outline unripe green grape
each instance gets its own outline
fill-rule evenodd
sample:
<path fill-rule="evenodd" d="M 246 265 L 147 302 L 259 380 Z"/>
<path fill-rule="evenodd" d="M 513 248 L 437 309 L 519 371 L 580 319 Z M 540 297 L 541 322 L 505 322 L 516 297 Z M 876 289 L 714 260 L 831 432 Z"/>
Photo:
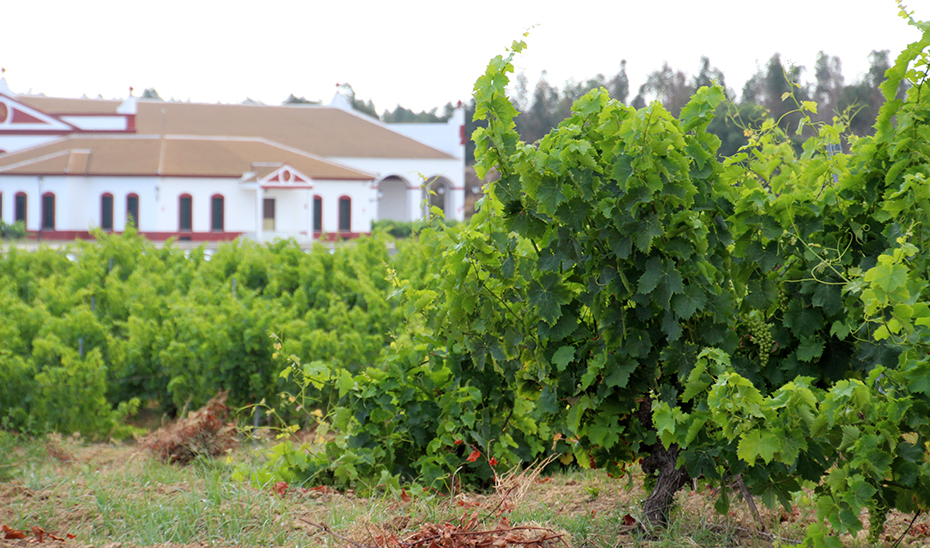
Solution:
<path fill-rule="evenodd" d="M 871 543 L 877 543 L 880 539 L 881 534 L 884 532 L 887 514 L 890 510 L 889 505 L 879 502 L 869 508 L 869 532 L 868 541 Z"/>
<path fill-rule="evenodd" d="M 789 301 L 787 294 L 783 291 L 780 291 L 777 301 L 777 306 L 778 310 L 782 312 L 786 312 L 788 307 Z"/>
<path fill-rule="evenodd" d="M 749 333 L 749 340 L 756 345 L 759 351 L 759 362 L 761 367 L 766 367 L 774 344 L 774 340 L 771 333 L 771 326 L 764 321 L 759 313 L 751 313 L 744 320 Z"/>

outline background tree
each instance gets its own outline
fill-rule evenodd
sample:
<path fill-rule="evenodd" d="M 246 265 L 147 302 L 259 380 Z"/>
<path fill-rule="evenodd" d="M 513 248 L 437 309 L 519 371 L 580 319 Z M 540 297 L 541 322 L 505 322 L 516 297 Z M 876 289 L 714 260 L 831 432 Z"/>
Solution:
<path fill-rule="evenodd" d="M 844 87 L 840 95 L 837 106 L 840 111 L 848 110 L 852 116 L 850 122 L 850 130 L 855 134 L 861 136 L 871 135 L 875 132 L 873 125 L 879 110 L 885 101 L 879 86 L 885 81 L 885 73 L 890 67 L 888 50 L 870 52 L 870 68 L 867 74 L 854 84 Z M 898 96 L 902 96 L 904 87 L 899 90 Z"/>
<path fill-rule="evenodd" d="M 812 99 L 818 103 L 817 120 L 829 122 L 834 114 L 838 111 L 840 100 L 844 87 L 844 80 L 841 61 L 838 57 L 828 55 L 822 51 L 817 56 L 814 71 L 816 81 Z"/>
<path fill-rule="evenodd" d="M 733 93 L 727 89 L 725 77 L 722 71 L 716 67 L 712 67 L 708 57 L 702 55 L 701 60 L 701 67 L 698 74 L 692 81 L 692 86 L 695 90 L 704 87 L 709 87 L 716 83 L 720 85 L 727 93 L 727 97 L 733 98 Z"/>
<path fill-rule="evenodd" d="M 353 109 L 364 114 L 371 116 L 372 118 L 379 119 L 374 103 L 370 99 L 367 101 L 363 101 L 357 98 L 355 91 L 350 83 L 343 83 L 338 86 L 341 93 L 346 97 Z"/>
<path fill-rule="evenodd" d="M 399 105 L 392 111 L 385 110 L 381 116 L 381 121 L 388 123 L 439 123 L 449 121 L 455 108 L 450 101 L 443 107 L 440 113 L 436 107 L 428 111 L 415 112 Z"/>
<path fill-rule="evenodd" d="M 608 81 L 606 87 L 611 98 L 626 104 L 628 98 L 630 89 L 629 80 L 626 69 L 627 62 L 625 59 L 621 61 L 620 71 Z"/>
<path fill-rule="evenodd" d="M 549 84 L 547 77 L 547 72 L 543 71 L 534 89 L 532 97 L 527 106 L 516 119 L 517 127 L 527 142 L 534 142 L 539 140 L 561 121 L 568 114 L 564 112 L 559 89 Z"/>
<path fill-rule="evenodd" d="M 674 117 L 678 116 L 682 108 L 686 104 L 696 89 L 685 73 L 679 70 L 673 70 L 668 63 L 664 63 L 662 68 L 649 74 L 646 81 L 639 89 L 639 96 L 643 98 L 653 97 L 660 101 L 663 105 Z"/>
<path fill-rule="evenodd" d="M 288 105 L 300 104 L 319 105 L 321 101 L 313 101 L 309 100 L 302 96 L 298 97 L 292 93 L 284 100 L 282 104 Z"/>
<path fill-rule="evenodd" d="M 146 88 L 143 92 L 141 96 L 142 99 L 147 99 L 151 100 L 164 101 L 164 100 L 158 93 L 154 88 Z"/>

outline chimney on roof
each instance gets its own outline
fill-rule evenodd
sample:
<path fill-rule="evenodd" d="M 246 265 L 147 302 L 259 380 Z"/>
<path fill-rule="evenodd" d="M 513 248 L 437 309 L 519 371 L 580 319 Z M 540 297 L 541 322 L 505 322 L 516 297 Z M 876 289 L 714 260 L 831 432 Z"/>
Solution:
<path fill-rule="evenodd" d="M 353 111 L 352 107 L 348 99 L 341 93 L 337 91 L 328 106 L 337 108 L 348 111 Z"/>
<path fill-rule="evenodd" d="M 132 95 L 133 89 L 130 85 L 129 90 L 129 96 L 121 103 L 117 109 L 117 114 L 125 115 L 126 121 L 126 130 L 134 133 L 136 129 L 135 124 L 135 117 L 137 113 L 137 99 Z"/>
<path fill-rule="evenodd" d="M 117 114 L 137 114 L 137 100 L 134 96 L 130 96 L 121 103 L 117 109 Z"/>
<path fill-rule="evenodd" d="M 73 175 L 81 175 L 86 173 L 89 157 L 91 150 L 85 149 L 71 149 L 66 173 Z"/>

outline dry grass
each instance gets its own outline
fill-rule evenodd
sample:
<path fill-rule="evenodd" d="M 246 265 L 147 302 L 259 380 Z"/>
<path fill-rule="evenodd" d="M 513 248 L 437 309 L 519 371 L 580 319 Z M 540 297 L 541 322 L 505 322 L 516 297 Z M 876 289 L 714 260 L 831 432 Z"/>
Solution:
<path fill-rule="evenodd" d="M 121 548 L 140 546 L 342 546 L 391 546 L 390 542 L 414 543 L 447 533 L 446 538 L 469 531 L 486 536 L 458 537 L 491 540 L 486 546 L 534 544 L 539 548 L 558 546 L 561 538 L 570 546 L 606 548 L 633 546 L 652 548 L 710 546 L 773 546 L 757 533 L 759 525 L 735 493 L 730 514 L 720 516 L 713 511 L 714 496 L 708 492 L 682 491 L 670 527 L 650 538 L 638 526 L 642 476 L 635 474 L 619 480 L 597 471 L 574 471 L 543 477 L 542 466 L 502 473 L 493 492 L 408 497 L 405 493 L 386 493 L 363 499 L 350 492 L 292 487 L 283 494 L 230 480 L 227 464 L 201 460 L 184 467 L 164 464 L 136 446 L 87 445 L 74 438 L 52 438 L 14 448 L 20 467 L 12 479 L 0 483 L 0 524 L 26 531 L 35 526 L 61 537 L 71 533 L 77 538 L 64 541 L 67 546 L 103 546 L 119 542 Z M 798 511 L 759 508 L 767 530 L 786 539 L 800 539 L 814 512 L 800 499 Z M 930 521 L 923 515 L 900 546 L 930 546 Z M 892 514 L 882 546 L 888 547 L 903 532 L 911 516 Z M 0 540 L 0 548 L 34 546 L 28 540 Z M 868 546 L 863 535 L 843 539 L 845 546 Z M 247 448 L 232 453 L 235 459 L 247 458 Z"/>

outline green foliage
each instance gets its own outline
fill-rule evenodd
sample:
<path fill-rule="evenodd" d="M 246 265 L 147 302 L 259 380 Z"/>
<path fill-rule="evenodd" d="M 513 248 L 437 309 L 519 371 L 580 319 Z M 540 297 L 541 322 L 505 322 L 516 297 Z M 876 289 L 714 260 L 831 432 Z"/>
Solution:
<path fill-rule="evenodd" d="M 398 239 L 411 237 L 415 234 L 416 222 L 411 222 L 388 220 L 380 220 L 372 223 L 372 233 L 382 231 L 394 238 Z"/>
<path fill-rule="evenodd" d="M 706 132 L 725 96 L 722 88 L 702 87 L 674 119 L 658 102 L 636 111 L 610 99 L 604 90 L 594 90 L 575 102 L 571 117 L 533 146 L 521 142 L 514 121 L 516 110 L 505 94 L 514 55 L 525 46 L 517 41 L 509 55 L 496 57 L 476 84 L 475 118 L 488 124 L 475 132 L 478 174 L 498 171 L 470 225 L 451 231 L 436 226 L 421 233 L 421 244 L 434 262 L 423 289 L 397 283 L 407 311 L 407 340 L 397 339 L 388 367 L 354 377 L 331 420 L 338 434 L 319 463 L 344 460 L 343 477 L 378 482 L 378 473 L 447 481 L 470 448 L 484 449 L 502 462 L 529 461 L 550 451 L 573 454 L 583 466 L 615 466 L 677 443 L 682 449 L 680 461 L 689 475 L 723 485 L 738 473 L 767 504 L 786 503 L 805 481 L 816 482 L 819 515 L 838 532 L 858 530 L 860 509 L 869 508 L 878 524 L 887 509 L 915 510 L 926 505 L 916 492 L 925 489 L 926 397 L 924 333 L 930 311 L 921 304 L 926 288 L 924 258 L 925 131 L 921 73 L 907 68 L 928 46 L 911 47 L 889 72 L 889 91 L 910 77 L 908 100 L 887 102 L 873 138 L 852 139 L 852 155 L 833 152 L 849 127 L 842 117 L 829 124 L 816 120 L 817 105 L 802 98 L 782 114 L 797 120 L 795 136 L 770 119 L 747 133 L 747 145 L 721 163 L 717 158 L 719 140 Z M 403 408 L 439 402 L 425 421 L 403 413 Z M 829 532 L 813 527 L 808 540 L 816 545 L 831 544 Z M 421 426 L 429 443 L 405 445 Z M 517 444 L 484 445 L 489 440 L 514 440 Z"/>
<path fill-rule="evenodd" d="M 849 138 L 847 118 L 818 119 L 818 105 L 791 91 L 779 98 L 779 117 L 745 129 L 746 144 L 720 161 L 720 140 L 708 130 L 726 97 L 722 87 L 700 87 L 674 118 L 658 101 L 633 110 L 596 88 L 575 101 L 569 117 L 532 146 L 520 140 L 513 103 L 505 94 L 521 42 L 493 60 L 475 85 L 477 175 L 497 172 L 470 224 L 449 227 L 435 220 L 423 225 L 416 242 L 400 242 L 393 261 L 377 237 L 349 247 L 305 253 L 286 241 L 264 247 L 243 242 L 219 250 L 208 262 L 200 250 L 187 258 L 171 249 L 133 252 L 132 235 L 84 247 L 75 264 L 45 250 L 26 257 L 11 250 L 0 264 L 3 312 L 16 319 L 0 327 L 5 396 L 68 398 L 78 385 L 88 387 L 90 413 L 137 396 L 176 406 L 204 401 L 217 384 L 228 387 L 235 402 L 263 401 L 292 433 L 298 416 L 316 425 L 316 440 L 297 444 L 288 439 L 272 448 L 263 467 L 239 474 L 261 483 L 277 480 L 359 485 L 368 490 L 414 480 L 431 487 L 452 487 L 453 478 L 488 485 L 496 465 L 510 468 L 556 452 L 613 472 L 639 457 L 648 473 L 662 454 L 675 456 L 687 476 L 723 486 L 738 476 L 766 503 L 787 505 L 803 485 L 813 486 L 819 521 L 807 530 L 810 546 L 836 546 L 835 534 L 860 531 L 863 508 L 872 516 L 871 536 L 877 539 L 889 509 L 911 512 L 930 510 L 930 301 L 928 212 L 930 208 L 930 100 L 926 92 L 930 27 L 913 21 L 924 33 L 888 70 L 874 136 Z M 29 406 L 4 418 L 21 429 L 31 419 L 66 425 L 68 419 L 25 397 Z M 283 334 L 270 350 L 264 336 L 270 330 Z M 91 350 L 75 358 L 76 337 Z M 729 504 L 724 488 L 717 508 L 724 512 Z M 278 393 L 296 381 L 297 395 Z M 845 139 L 851 153 L 835 151 Z"/>
<path fill-rule="evenodd" d="M 877 541 L 889 509 L 910 512 L 927 510 L 929 480 L 926 375 L 930 318 L 928 303 L 926 209 L 929 136 L 924 125 L 930 106 L 923 89 L 930 34 L 925 28 L 922 40 L 908 47 L 888 71 L 884 92 L 888 101 L 880 112 L 874 136 L 855 141 L 850 157 L 820 153 L 841 128 L 811 124 L 816 134 L 804 143 L 802 154 L 793 153 L 779 129 L 764 126 L 743 153 L 727 161 L 727 174 L 742 193 L 731 221 L 736 237 L 734 283 L 743 284 L 747 293 L 742 306 L 752 330 L 765 320 L 777 347 L 767 356 L 705 350 L 687 376 L 682 401 L 657 402 L 653 415 L 663 442 L 683 445 L 682 462 L 691 475 L 719 481 L 738 473 L 765 502 L 786 504 L 803 481 L 814 481 L 819 520 L 807 533 L 812 546 L 836 545 L 830 534 L 861 530 L 860 510 L 868 508 L 871 518 L 870 538 Z M 910 86 L 905 99 L 894 99 L 901 82 Z"/>
<path fill-rule="evenodd" d="M 582 465 L 612 465 L 648 455 L 656 442 L 655 433 L 637 417 L 644 397 L 651 393 L 674 399 L 678 390 L 677 375 L 703 346 L 718 345 L 735 349 L 737 342 L 726 326 L 736 297 L 725 281 L 731 238 L 724 220 L 732 209 L 729 189 L 720 183 L 721 170 L 715 158 L 719 140 L 705 131 L 725 93 L 719 88 L 702 88 L 682 110 L 682 121 L 674 119 L 658 102 L 636 111 L 610 99 L 605 90 L 593 90 L 574 104 L 571 117 L 533 147 L 520 143 L 514 129 L 512 110 L 495 89 L 481 104 L 482 79 L 477 82 L 478 115 L 488 118 L 488 129 L 475 132 L 481 170 L 499 169 L 501 180 L 489 186 L 477 229 L 488 234 L 466 262 L 506 308 L 497 316 L 459 297 L 450 313 L 467 325 L 479 321 L 487 333 L 510 334 L 492 342 L 501 349 L 495 353 L 490 343 L 467 332 L 459 336 L 467 347 L 492 349 L 481 360 L 513 376 L 526 394 L 538 394 L 537 407 L 554 429 L 575 442 L 571 448 Z M 505 81 L 510 59 L 491 62 L 487 81 Z M 462 275 L 448 281 L 461 288 Z"/>
<path fill-rule="evenodd" d="M 521 142 L 514 123 L 516 111 L 505 93 L 514 54 L 525 46 L 517 41 L 509 55 L 496 57 L 475 85 L 475 117 L 488 125 L 475 131 L 478 174 L 499 171 L 471 224 L 459 230 L 426 230 L 421 240 L 435 258 L 435 279 L 422 290 L 401 289 L 408 304 L 411 345 L 397 345 L 404 366 L 376 382 L 355 377 L 359 398 L 333 418 L 338 430 L 350 433 L 329 461 L 349 455 L 365 463 L 385 461 L 364 476 L 396 465 L 433 479 L 422 458 L 431 458 L 448 477 L 456 463 L 433 449 L 453 450 L 443 431 L 458 427 L 478 442 L 483 431 L 505 440 L 512 419 L 525 420 L 524 439 L 509 452 L 506 444 L 491 450 L 504 459 L 570 451 L 581 464 L 612 467 L 677 443 L 682 449 L 681 462 L 689 475 L 722 484 L 738 473 L 767 503 L 786 502 L 804 481 L 821 482 L 817 492 L 820 516 L 838 532 L 860 529 L 859 510 L 869 507 L 878 519 L 888 508 L 923 509 L 925 428 L 917 417 L 926 412 L 925 382 L 917 380 L 927 361 L 922 339 L 929 312 L 920 302 L 928 284 L 921 279 L 925 180 L 923 74 L 907 67 L 921 64 L 926 43 L 910 48 L 889 72 L 888 97 L 874 137 L 855 140 L 851 156 L 832 151 L 848 127 L 842 118 L 829 125 L 815 119 L 817 105 L 801 97 L 783 114 L 797 121 L 794 137 L 771 119 L 749 133 L 747 146 L 721 163 L 716 157 L 719 140 L 706 130 L 725 95 L 721 88 L 702 87 L 674 119 L 658 102 L 636 111 L 612 100 L 604 90 L 594 90 L 575 102 L 571 117 L 533 146 Z M 459 411 L 460 424 L 438 427 L 426 451 L 406 448 L 392 455 L 397 439 L 379 453 L 367 436 L 385 436 L 409 421 L 393 404 L 417 402 L 416 389 L 429 385 L 422 376 L 405 385 L 403 374 L 428 372 L 451 380 L 436 387 L 437 396 L 473 388 L 493 410 L 478 430 L 472 430 L 471 406 Z M 905 77 L 912 81 L 907 100 L 892 101 L 892 92 Z M 376 409 L 399 421 L 388 430 L 367 415 Z M 808 538 L 815 546 L 833 542 L 815 527 Z M 651 401 L 655 426 L 642 418 Z M 796 147 L 796 136 L 811 135 Z"/>
<path fill-rule="evenodd" d="M 25 252 L 12 248 L 0 258 L 0 311 L 5 319 L 0 329 L 0 417 L 4 427 L 33 433 L 54 430 L 100 436 L 124 434 L 116 425 L 141 402 L 152 402 L 169 414 L 202 405 L 221 389 L 229 390 L 230 404 L 239 407 L 274 397 L 284 385 L 267 338 L 268 331 L 285 334 L 285 351 L 312 360 L 323 360 L 334 368 L 355 372 L 376 364 L 388 341 L 388 334 L 403 318 L 390 303 L 386 264 L 391 264 L 383 238 L 366 239 L 331 250 L 318 246 L 306 253 L 293 242 L 279 241 L 265 246 L 243 241 L 221 246 L 211 257 L 199 248 L 186 253 L 168 243 L 160 250 L 130 230 L 122 235 L 97 234 L 97 242 L 80 243 L 71 249 Z M 415 279 L 423 268 L 401 250 L 397 269 Z M 329 394 L 318 390 L 311 397 L 328 400 Z"/>
<path fill-rule="evenodd" d="M 0 220 L 0 239 L 20 239 L 26 236 L 26 231 L 24 221 L 17 221 L 12 224 L 8 224 Z"/>

